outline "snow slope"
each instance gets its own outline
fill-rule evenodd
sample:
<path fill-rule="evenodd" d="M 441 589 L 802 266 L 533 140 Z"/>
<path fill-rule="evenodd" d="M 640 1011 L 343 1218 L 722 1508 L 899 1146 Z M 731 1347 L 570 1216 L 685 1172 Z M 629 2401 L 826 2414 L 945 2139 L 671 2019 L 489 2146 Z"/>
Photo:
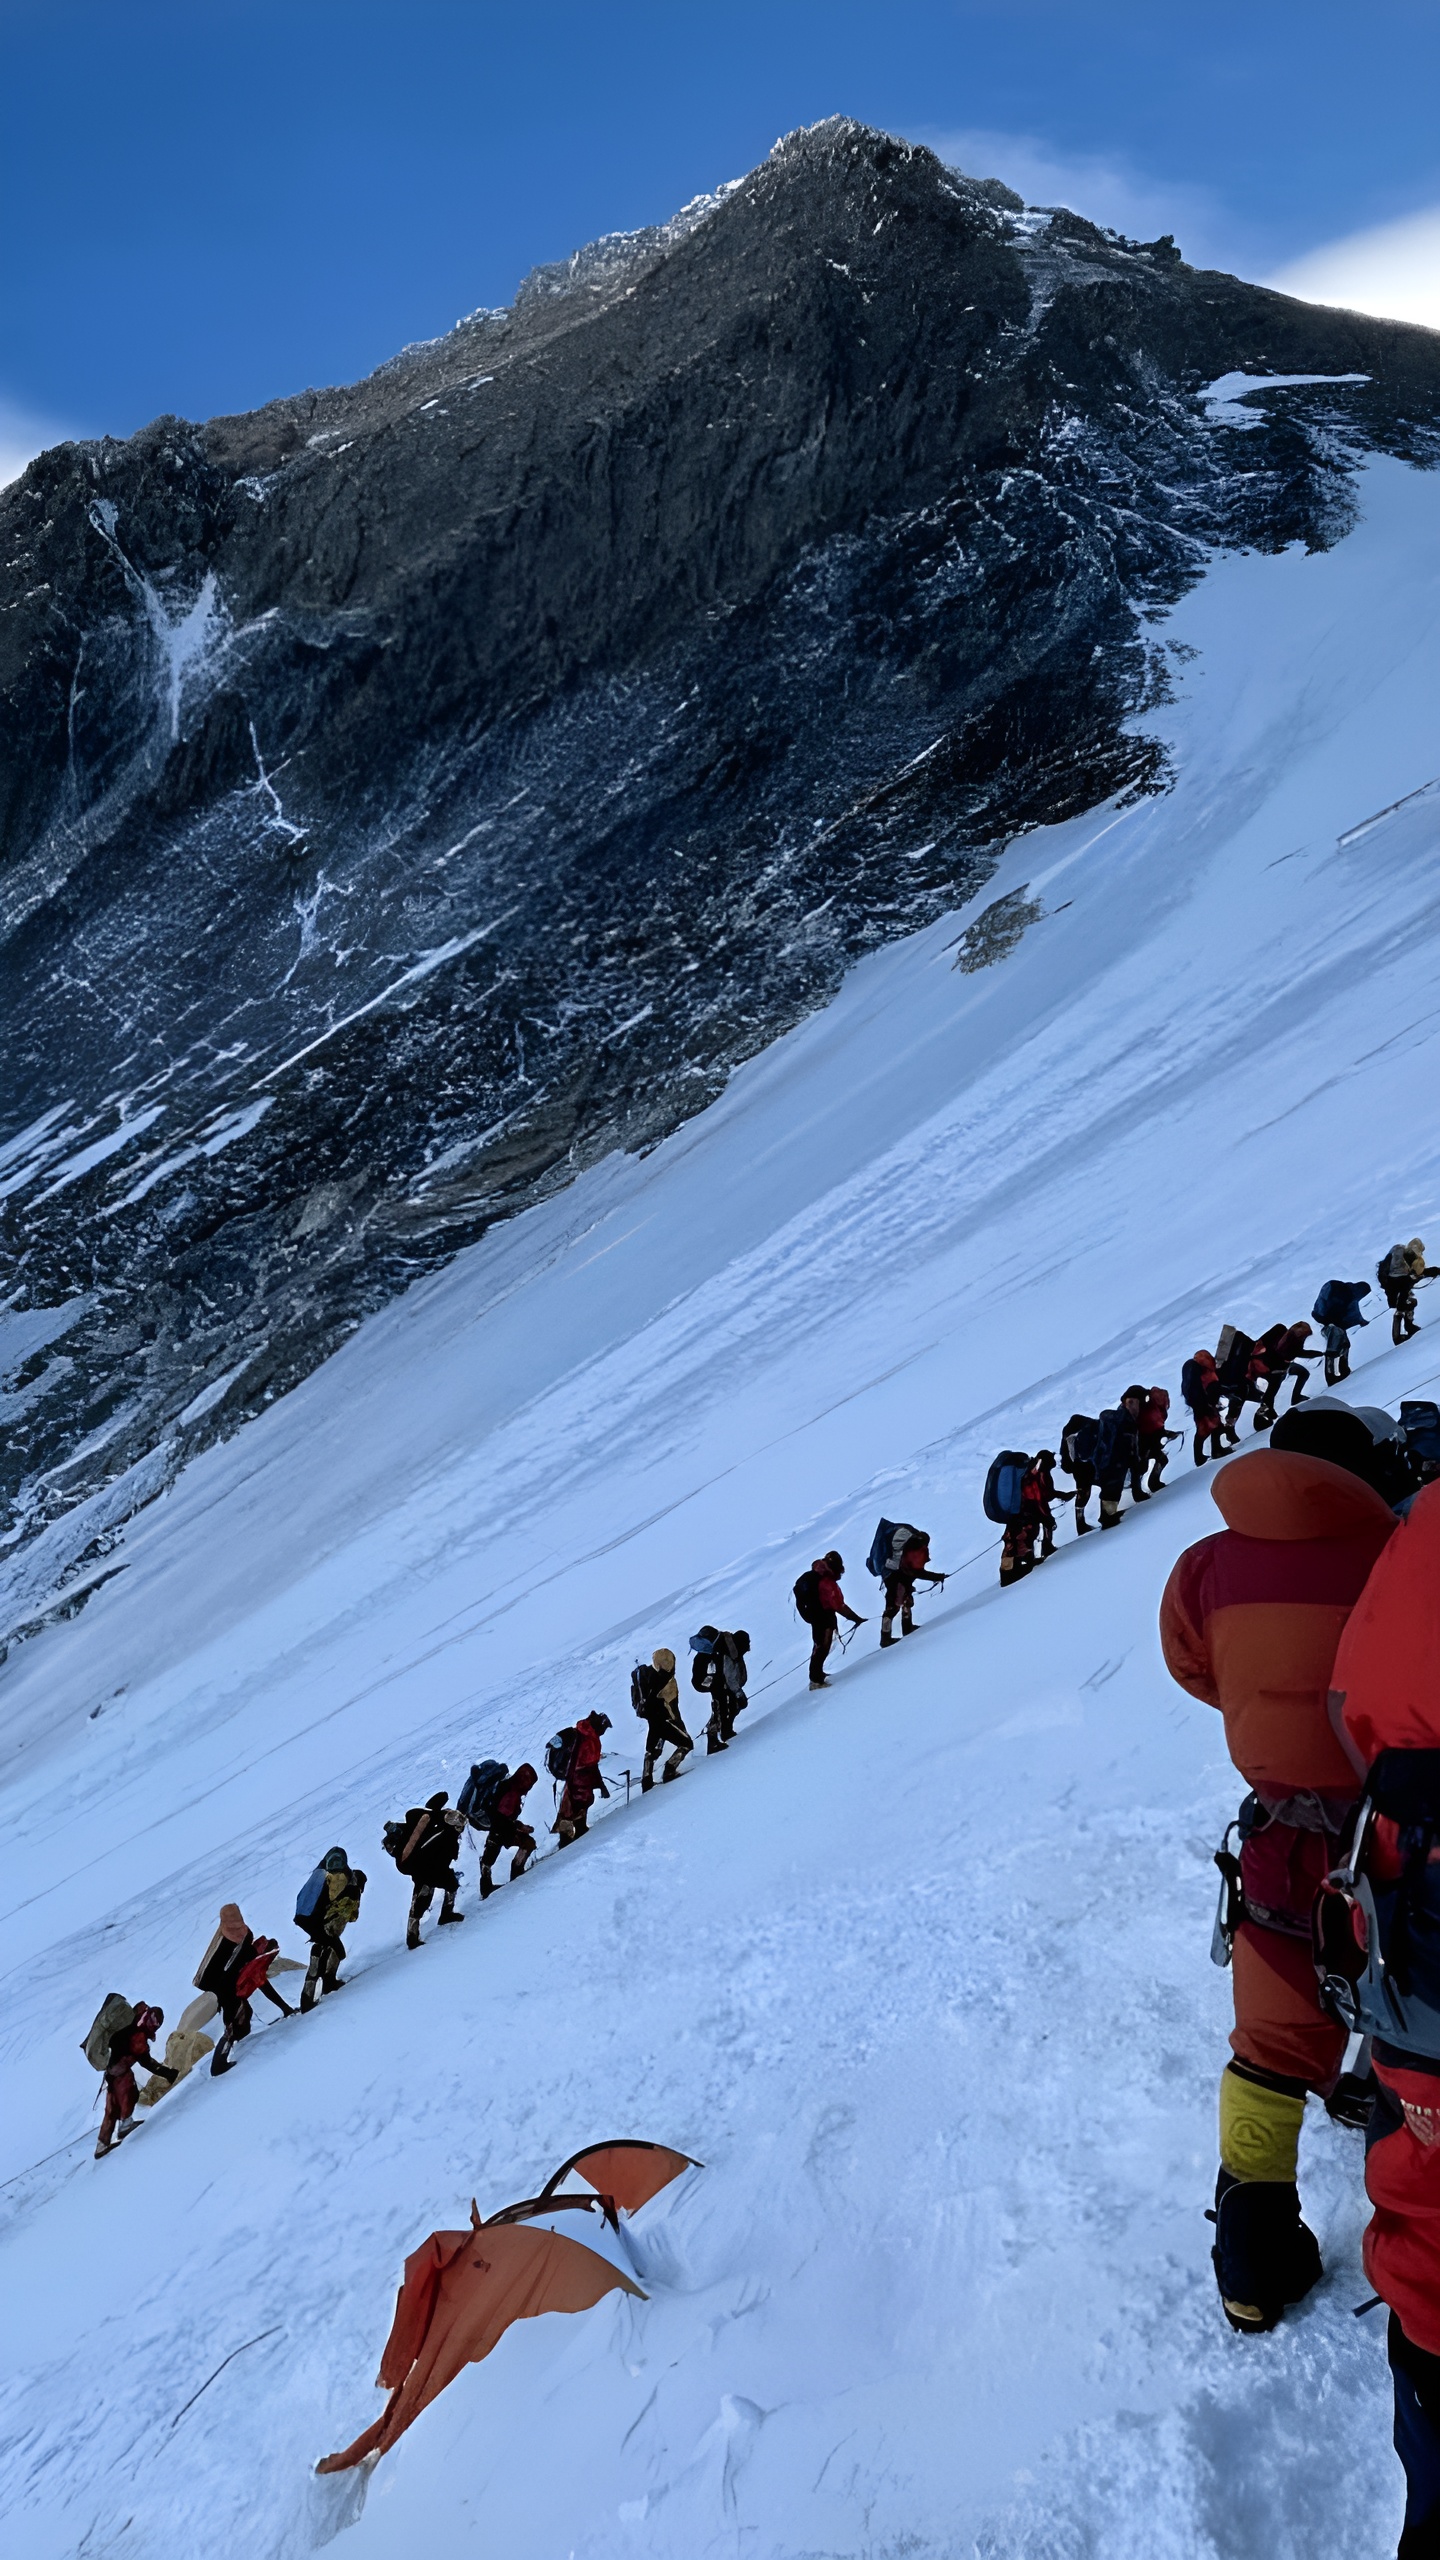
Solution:
<path fill-rule="evenodd" d="M 1273 2341 L 1238 2342 L 1218 2320 L 1206 2249 L 1228 1986 L 1207 1962 L 1214 1840 L 1238 1793 L 1215 1720 L 1165 1679 L 1153 1621 L 1170 1560 L 1216 1517 L 1187 1461 L 1161 1502 L 1001 1597 L 977 1494 L 994 1447 L 1040 1440 L 1135 1377 L 1164 1379 L 1229 1316 L 1255 1330 L 1436 1216 L 1436 1052 L 1440 478 L 1381 461 L 1363 475 L 1361 526 L 1331 553 L 1220 561 L 1159 635 L 1176 645 L 1172 793 L 1019 843 L 979 905 L 1024 885 L 1043 913 L 1009 959 L 972 975 L 952 966 L 967 912 L 865 962 L 832 1006 L 736 1076 L 723 1099 L 649 1157 L 609 1163 L 425 1282 L 132 1523 L 83 1611 L 14 1650 L 2 1673 L 5 2402 L 0 2478 L 24 2560 L 181 2550 L 281 2560 L 348 2528 L 346 2553 L 705 2554 L 1255 2555 L 1382 2549 L 1400 2510 L 1380 2333 L 1348 2313 L 1360 2296 L 1360 2138 L 1310 2126 L 1304 2180 L 1331 2277 Z M 707 2167 L 643 2241 L 653 2298 L 524 2326 L 454 2386 L 364 2484 L 309 2474 L 366 2422 L 401 2256 L 430 2230 L 525 2192 L 581 2141 L 614 2132 L 662 2137 Z M 379 1823 L 492 1749 L 514 1760 L 588 1705 L 615 1715 L 610 1773 L 636 1766 L 628 1663 L 708 1618 L 754 1631 L 754 1703 L 735 1752 L 597 1823 L 594 1837 L 411 1956 Z M 338 1839 L 372 1874 L 345 1995 L 305 2023 L 262 2023 L 224 2089 L 190 2080 L 103 2169 L 89 2159 L 92 2081 L 75 2042 L 116 1984 L 178 2012 L 222 1896 L 281 1934 L 301 1876 Z M 858 1569 L 879 1509 L 923 1518 L 955 1576 L 913 1645 L 880 1663 L 871 1618 L 826 1697 L 809 1698 L 789 1582 L 832 1539 Z M 1392 1402 L 1440 1373 L 1433 1332 L 1394 1354 L 1379 1326 L 1361 1340 L 1363 1390 Z M 43 1542 L 7 1568 L 5 1608 L 23 1622 L 58 1558 Z"/>

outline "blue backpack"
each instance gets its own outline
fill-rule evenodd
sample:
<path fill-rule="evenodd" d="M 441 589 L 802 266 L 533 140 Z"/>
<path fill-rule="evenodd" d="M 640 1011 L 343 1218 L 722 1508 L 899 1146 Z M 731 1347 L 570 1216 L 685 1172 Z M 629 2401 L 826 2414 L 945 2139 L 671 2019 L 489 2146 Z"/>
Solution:
<path fill-rule="evenodd" d="M 309 1929 L 317 1915 L 328 1888 L 329 1874 L 323 1862 L 316 1866 L 301 1890 L 296 1903 L 294 1917 L 295 1923 L 303 1929 Z"/>
<path fill-rule="evenodd" d="M 1344 1329 L 1362 1326 L 1369 1321 L 1360 1312 L 1360 1300 L 1369 1293 L 1370 1283 L 1350 1283 L 1332 1278 L 1323 1285 L 1312 1309 L 1312 1320 L 1323 1325 L 1334 1325 Z"/>
<path fill-rule="evenodd" d="M 898 1523 L 882 1518 L 879 1522 L 866 1559 L 867 1570 L 877 1579 L 883 1581 L 896 1566 L 905 1546 L 920 1533 L 909 1523 Z"/>
<path fill-rule="evenodd" d="M 1007 1525 L 1020 1515 L 1024 1479 L 1032 1461 L 1027 1453 L 1007 1449 L 1001 1452 L 992 1463 L 986 1479 L 983 1497 L 983 1509 L 987 1518 L 1000 1525 Z"/>
<path fill-rule="evenodd" d="M 1111 1465 L 1125 1418 L 1118 1407 L 1104 1409 L 1099 1417 L 1091 1462 L 1098 1476 L 1104 1475 Z"/>

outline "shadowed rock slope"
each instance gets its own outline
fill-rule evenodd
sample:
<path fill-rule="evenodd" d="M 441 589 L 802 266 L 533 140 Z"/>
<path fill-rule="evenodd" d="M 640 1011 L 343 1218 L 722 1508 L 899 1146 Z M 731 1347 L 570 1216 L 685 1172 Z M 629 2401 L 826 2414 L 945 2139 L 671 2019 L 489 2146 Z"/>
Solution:
<path fill-rule="evenodd" d="M 14 1536 L 73 1513 L 50 1561 L 82 1589 L 113 1523 L 194 1448 L 303 1376 L 365 1314 L 463 1243 L 614 1146 L 645 1147 L 712 1096 L 733 1066 L 830 994 L 854 957 L 975 891 L 1009 836 L 1165 778 L 1139 715 L 1165 681 L 1159 619 L 1216 547 L 1331 543 L 1347 529 L 1355 462 L 1373 448 L 1430 461 L 1440 416 L 1440 338 L 1266 293 L 957 175 L 926 152 L 840 119 L 787 139 L 753 175 L 653 231 L 601 242 L 360 383 L 198 426 L 166 417 L 129 441 L 58 447 L 0 499 L 0 883 L 7 1041 L 0 1151 L 4 1484 Z M 1245 426 L 1206 411 L 1201 386 L 1230 371 L 1366 376 L 1251 397 Z"/>

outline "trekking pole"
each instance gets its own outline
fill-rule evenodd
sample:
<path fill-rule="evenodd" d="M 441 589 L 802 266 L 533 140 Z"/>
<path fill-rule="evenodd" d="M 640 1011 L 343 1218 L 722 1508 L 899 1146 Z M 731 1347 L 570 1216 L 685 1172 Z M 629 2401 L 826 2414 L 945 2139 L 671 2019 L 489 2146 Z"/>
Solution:
<path fill-rule="evenodd" d="M 632 1773 L 628 1767 L 618 1774 L 624 1779 L 626 1791 L 626 1803 L 628 1807 L 631 1797 Z"/>

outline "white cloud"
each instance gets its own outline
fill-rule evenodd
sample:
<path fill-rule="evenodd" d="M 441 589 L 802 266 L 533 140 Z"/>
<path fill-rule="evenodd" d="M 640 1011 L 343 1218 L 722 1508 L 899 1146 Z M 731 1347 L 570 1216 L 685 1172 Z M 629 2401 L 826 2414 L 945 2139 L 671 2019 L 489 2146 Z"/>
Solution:
<path fill-rule="evenodd" d="M 51 446 L 75 437 L 80 431 L 53 418 L 42 416 L 0 396 L 0 489 L 16 478 L 35 455 Z"/>
<path fill-rule="evenodd" d="M 1000 177 L 1031 205 L 1063 206 L 1103 226 L 1143 240 L 1171 232 L 1190 263 L 1207 264 L 1235 256 L 1234 225 L 1227 225 L 1222 207 L 1208 190 L 1180 181 L 1157 180 L 1108 155 L 1064 155 L 1038 137 L 983 128 L 922 131 L 915 135 L 948 164 L 973 177 Z"/>
<path fill-rule="evenodd" d="M 1440 329 L 1440 205 L 1391 223 L 1360 232 L 1313 250 L 1264 279 L 1274 288 L 1302 299 Z"/>

